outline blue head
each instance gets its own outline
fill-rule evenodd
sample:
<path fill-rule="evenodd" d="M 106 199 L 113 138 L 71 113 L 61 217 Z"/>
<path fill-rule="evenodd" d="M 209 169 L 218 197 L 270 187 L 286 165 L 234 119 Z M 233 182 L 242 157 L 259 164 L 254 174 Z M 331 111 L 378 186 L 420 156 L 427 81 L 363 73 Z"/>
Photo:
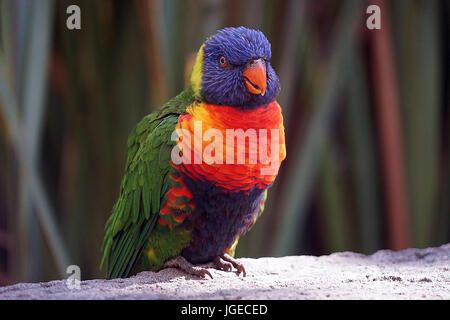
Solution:
<path fill-rule="evenodd" d="M 270 43 L 262 32 L 243 27 L 233 28 L 229 27 L 221 30 L 211 37 L 207 39 L 200 49 L 197 57 L 191 77 L 191 85 L 197 98 L 211 104 L 241 107 L 252 107 L 267 104 L 274 100 L 279 90 L 279 83 L 278 78 L 270 63 L 271 55 Z"/>

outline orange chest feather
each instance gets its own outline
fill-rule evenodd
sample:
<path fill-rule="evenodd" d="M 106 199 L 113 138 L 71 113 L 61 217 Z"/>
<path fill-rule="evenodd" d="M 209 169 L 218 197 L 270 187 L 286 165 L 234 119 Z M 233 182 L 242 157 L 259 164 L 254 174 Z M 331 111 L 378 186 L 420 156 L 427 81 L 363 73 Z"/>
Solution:
<path fill-rule="evenodd" d="M 187 114 L 180 116 L 176 127 L 179 138 L 177 142 L 178 149 L 172 153 L 172 165 L 179 171 L 196 180 L 213 182 L 217 186 L 234 191 L 249 190 L 255 187 L 263 189 L 272 184 L 278 173 L 279 167 L 286 155 L 283 121 L 280 105 L 274 100 L 270 104 L 249 110 L 226 106 L 219 106 L 202 103 L 197 103 L 190 106 Z"/>

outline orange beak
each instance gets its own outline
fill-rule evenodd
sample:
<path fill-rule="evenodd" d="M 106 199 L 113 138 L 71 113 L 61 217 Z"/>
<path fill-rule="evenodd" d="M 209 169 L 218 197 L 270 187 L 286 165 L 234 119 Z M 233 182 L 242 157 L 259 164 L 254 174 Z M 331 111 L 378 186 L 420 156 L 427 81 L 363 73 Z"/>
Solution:
<path fill-rule="evenodd" d="M 258 60 L 253 60 L 249 62 L 246 68 L 243 73 L 244 82 L 248 92 L 255 94 L 259 94 L 264 96 L 266 89 L 267 82 L 266 75 L 266 66 L 264 60 L 260 59 L 256 59 Z"/>

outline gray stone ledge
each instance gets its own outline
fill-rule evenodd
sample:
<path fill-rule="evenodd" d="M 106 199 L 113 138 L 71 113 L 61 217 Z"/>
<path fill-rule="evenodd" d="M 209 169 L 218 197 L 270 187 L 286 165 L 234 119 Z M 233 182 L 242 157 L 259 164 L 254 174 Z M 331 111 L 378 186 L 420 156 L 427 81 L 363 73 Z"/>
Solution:
<path fill-rule="evenodd" d="M 90 280 L 82 281 L 80 290 L 68 289 L 65 279 L 43 283 L 20 283 L 12 286 L 0 287 L 0 299 L 450 299 L 450 243 L 440 247 L 423 249 L 408 249 L 401 251 L 382 250 L 368 256 L 350 252 L 335 253 L 327 256 L 290 256 L 278 258 L 239 259 L 246 267 L 247 277 L 238 276 L 233 272 L 226 272 L 211 270 L 214 279 L 200 279 L 186 274 L 176 269 L 165 269 L 158 272 L 144 272 L 126 279 L 104 280 Z"/>

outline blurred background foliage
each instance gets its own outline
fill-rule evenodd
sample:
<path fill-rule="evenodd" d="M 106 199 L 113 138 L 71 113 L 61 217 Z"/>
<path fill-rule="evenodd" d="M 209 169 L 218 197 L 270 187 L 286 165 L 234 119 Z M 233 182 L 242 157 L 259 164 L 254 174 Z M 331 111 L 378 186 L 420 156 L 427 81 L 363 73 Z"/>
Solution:
<path fill-rule="evenodd" d="M 222 27 L 242 25 L 262 30 L 272 44 L 272 62 L 281 80 L 282 89 L 278 99 L 283 108 L 287 139 L 287 158 L 269 195 L 266 211 L 250 233 L 241 239 L 236 256 L 256 257 L 269 255 L 306 254 L 317 255 L 346 250 L 369 254 L 378 249 L 437 246 L 450 240 L 450 163 L 449 28 L 450 2 L 433 0 L 360 1 L 176 0 L 92 1 L 0 0 L 0 284 L 22 281 L 40 281 L 65 277 L 66 267 L 71 264 L 79 265 L 84 279 L 104 276 L 98 267 L 104 224 L 117 197 L 126 159 L 126 138 L 135 124 L 185 87 L 196 52 L 206 37 Z M 368 30 L 366 8 L 373 2 L 381 7 L 382 30 Z M 81 30 L 68 30 L 66 7 L 76 3 L 81 9 Z"/>

